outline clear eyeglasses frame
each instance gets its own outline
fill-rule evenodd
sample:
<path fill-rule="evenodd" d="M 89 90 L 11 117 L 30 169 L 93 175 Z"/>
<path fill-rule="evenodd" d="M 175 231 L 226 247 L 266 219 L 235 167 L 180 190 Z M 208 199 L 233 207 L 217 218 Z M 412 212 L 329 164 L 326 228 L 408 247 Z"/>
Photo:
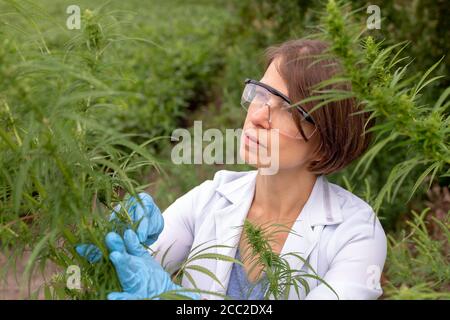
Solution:
<path fill-rule="evenodd" d="M 267 120 L 271 129 L 274 129 L 272 124 L 278 126 L 279 133 L 295 139 L 301 139 L 308 141 L 316 131 L 317 127 L 312 117 L 301 106 L 297 105 L 293 106 L 291 100 L 285 95 L 278 90 L 264 83 L 251 79 L 246 79 L 244 88 L 241 99 L 241 106 L 248 112 L 256 112 L 266 106 L 268 116 Z M 300 131 L 296 124 L 296 118 L 300 120 Z M 294 112 L 295 109 L 298 113 Z"/>

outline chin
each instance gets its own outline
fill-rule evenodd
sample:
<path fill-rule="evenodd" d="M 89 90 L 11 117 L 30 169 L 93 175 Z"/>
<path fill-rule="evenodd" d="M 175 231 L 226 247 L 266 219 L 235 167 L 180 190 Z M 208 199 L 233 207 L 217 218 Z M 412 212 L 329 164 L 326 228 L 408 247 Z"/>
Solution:
<path fill-rule="evenodd" d="M 264 163 L 257 154 L 253 153 L 245 148 L 245 146 L 242 146 L 240 150 L 239 156 L 244 162 L 246 164 L 258 169 L 261 168 L 266 168 L 271 166 Z"/>

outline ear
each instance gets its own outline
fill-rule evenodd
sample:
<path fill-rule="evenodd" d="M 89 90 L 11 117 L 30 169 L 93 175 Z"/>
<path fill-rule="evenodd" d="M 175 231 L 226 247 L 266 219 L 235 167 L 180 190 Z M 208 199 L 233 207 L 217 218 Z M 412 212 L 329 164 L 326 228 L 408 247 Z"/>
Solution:
<path fill-rule="evenodd" d="M 311 161 L 311 165 L 315 165 L 321 161 L 322 161 L 323 157 L 318 157 L 320 158 L 316 158 L 316 159 Z"/>

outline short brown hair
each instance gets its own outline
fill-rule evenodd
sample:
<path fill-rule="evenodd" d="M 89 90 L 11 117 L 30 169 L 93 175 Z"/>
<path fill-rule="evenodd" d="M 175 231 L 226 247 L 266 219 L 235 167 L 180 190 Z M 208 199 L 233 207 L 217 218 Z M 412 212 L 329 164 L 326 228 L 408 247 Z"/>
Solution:
<path fill-rule="evenodd" d="M 314 152 L 322 158 L 318 161 L 312 161 L 307 169 L 318 175 L 325 174 L 330 174 L 341 170 L 366 151 L 372 139 L 372 134 L 365 131 L 374 125 L 374 118 L 366 125 L 370 114 L 366 112 L 351 115 L 361 110 L 362 104 L 358 103 L 354 97 L 337 101 L 331 102 L 315 110 L 311 114 L 317 126 L 317 130 L 321 139 L 321 144 Z M 330 56 L 323 59 L 318 59 L 318 55 L 323 55 L 328 47 L 327 43 L 320 40 L 296 39 L 283 42 L 282 44 L 268 47 L 265 51 L 265 59 L 266 69 L 274 59 L 280 57 L 280 63 L 277 69 L 287 86 L 289 98 L 294 103 L 311 96 L 314 85 L 331 78 L 342 70 L 342 66 L 337 58 Z M 351 82 L 342 82 L 338 84 L 329 85 L 321 89 L 332 89 L 351 90 Z M 305 110 L 309 111 L 318 103 L 312 101 L 301 105 Z M 300 113 L 295 112 L 296 125 L 300 129 Z"/>

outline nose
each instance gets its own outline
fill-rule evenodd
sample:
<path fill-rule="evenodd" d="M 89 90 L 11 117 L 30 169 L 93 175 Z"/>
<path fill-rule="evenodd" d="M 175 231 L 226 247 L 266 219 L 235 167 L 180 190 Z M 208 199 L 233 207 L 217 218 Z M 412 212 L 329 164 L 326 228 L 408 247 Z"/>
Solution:
<path fill-rule="evenodd" d="M 268 105 L 264 105 L 264 106 L 259 108 L 249 115 L 250 120 L 254 127 L 258 127 L 266 129 L 270 129 L 269 116 L 269 109 Z"/>

